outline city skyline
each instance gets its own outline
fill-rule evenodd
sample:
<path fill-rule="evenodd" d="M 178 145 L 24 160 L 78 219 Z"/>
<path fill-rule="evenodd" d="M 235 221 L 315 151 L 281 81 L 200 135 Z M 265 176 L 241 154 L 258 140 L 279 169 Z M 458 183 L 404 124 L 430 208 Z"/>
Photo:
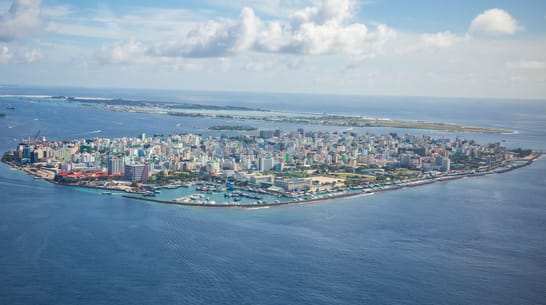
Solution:
<path fill-rule="evenodd" d="M 408 3 L 401 1 L 283 1 L 186 1 L 182 4 L 175 1 L 126 1 L 106 2 L 63 0 L 16 0 L 0 2 L 0 83 L 4 84 L 197 90 L 382 95 L 491 97 L 546 99 L 546 30 L 546 4 L 540 1 L 528 1 L 513 3 L 498 1 L 470 1 L 443 3 L 424 1 Z"/>
<path fill-rule="evenodd" d="M 300 127 L 297 131 L 260 130 L 259 135 L 239 134 L 230 137 L 193 134 L 161 135 L 114 138 L 98 138 L 67 141 L 25 140 L 3 155 L 2 161 L 17 169 L 56 184 L 103 190 L 103 195 L 112 195 L 112 191 L 130 193 L 137 196 L 128 198 L 146 200 L 138 196 L 153 197 L 161 193 L 160 189 L 174 189 L 196 185 L 195 191 L 208 193 L 224 192 L 222 206 L 241 206 L 241 197 L 259 201 L 246 202 L 251 205 L 268 204 L 266 200 L 274 200 L 273 205 L 309 202 L 357 195 L 423 185 L 441 181 L 506 172 L 528 165 L 541 156 L 540 152 L 520 149 L 508 150 L 500 142 L 483 145 L 460 137 L 454 138 L 392 133 L 379 135 L 367 132 L 363 134 L 351 131 L 335 132 L 307 131 Z M 197 193 L 175 198 L 152 199 L 156 202 L 172 204 L 216 206 L 216 201 Z M 261 195 L 270 195 L 267 199 Z"/>

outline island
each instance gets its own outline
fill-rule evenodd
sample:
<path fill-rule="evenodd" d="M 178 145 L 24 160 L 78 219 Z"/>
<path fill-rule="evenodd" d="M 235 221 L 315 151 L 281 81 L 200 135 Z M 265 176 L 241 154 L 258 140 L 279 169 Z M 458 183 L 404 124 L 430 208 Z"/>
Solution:
<path fill-rule="evenodd" d="M 467 177 L 498 174 L 531 164 L 542 153 L 526 149 L 507 149 L 500 143 L 479 144 L 469 139 L 393 133 L 378 135 L 369 133 L 361 134 L 349 131 L 339 132 L 305 131 L 301 129 L 291 131 L 275 130 L 260 130 L 259 135 L 241 134 L 229 137 L 204 136 L 197 134 L 155 135 L 118 138 L 89 138 L 61 141 L 23 139 L 17 146 L 3 155 L 2 161 L 17 169 L 24 171 L 38 178 L 63 186 L 94 189 L 102 195 L 118 194 L 128 198 L 180 205 L 215 207 L 264 207 L 311 202 L 349 196 L 365 196 L 381 192 Z"/>
<path fill-rule="evenodd" d="M 505 134 L 513 133 L 513 131 L 496 128 L 444 123 L 368 117 L 360 115 L 333 115 L 322 113 L 312 113 L 277 111 L 267 109 L 225 105 L 212 105 L 187 102 L 176 102 L 135 100 L 116 98 L 57 96 L 34 98 L 59 100 L 78 107 L 91 108 L 113 111 L 161 114 L 166 115 L 188 117 L 206 117 L 245 121 L 260 121 L 283 122 L 352 127 L 385 127 L 432 130 L 452 132 Z"/>
<path fill-rule="evenodd" d="M 254 131 L 259 130 L 255 127 L 242 125 L 215 125 L 208 128 L 209 130 L 220 131 Z"/>
<path fill-rule="evenodd" d="M 158 107 L 166 109 L 176 109 L 199 110 L 221 110 L 244 111 L 257 111 L 266 112 L 267 110 L 262 109 L 228 105 L 224 106 L 220 105 L 208 105 L 184 102 L 180 103 L 173 103 L 158 101 L 136 100 L 117 98 L 105 98 L 89 97 L 55 96 L 54 99 L 61 99 L 70 102 L 111 106 L 125 106 L 146 108 L 147 107 Z"/>

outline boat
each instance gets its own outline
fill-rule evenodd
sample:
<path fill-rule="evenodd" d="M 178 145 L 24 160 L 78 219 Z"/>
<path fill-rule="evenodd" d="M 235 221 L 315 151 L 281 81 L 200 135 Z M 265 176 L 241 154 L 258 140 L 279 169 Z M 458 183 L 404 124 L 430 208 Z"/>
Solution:
<path fill-rule="evenodd" d="M 110 192 L 103 192 L 100 194 L 105 195 L 111 195 L 114 193 Z"/>
<path fill-rule="evenodd" d="M 189 198 L 193 200 L 197 200 L 202 198 L 205 197 L 201 194 L 192 194 L 194 195 L 190 195 Z"/>
<path fill-rule="evenodd" d="M 10 110 L 14 110 L 17 108 L 13 105 L 9 105 L 5 107 L 7 108 L 6 109 Z"/>

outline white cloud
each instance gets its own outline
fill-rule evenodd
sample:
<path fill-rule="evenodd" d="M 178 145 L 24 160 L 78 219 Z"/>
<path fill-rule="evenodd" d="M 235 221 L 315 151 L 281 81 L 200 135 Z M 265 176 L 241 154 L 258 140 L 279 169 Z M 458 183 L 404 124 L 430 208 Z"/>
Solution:
<path fill-rule="evenodd" d="M 243 58 L 243 63 L 242 67 L 245 71 L 256 72 L 261 72 L 271 70 L 279 71 L 285 68 L 290 69 L 297 69 L 301 67 L 306 61 L 303 56 L 286 55 L 268 54 L 254 54 L 247 58 Z"/>
<path fill-rule="evenodd" d="M 231 51 L 237 53 L 244 51 L 250 48 L 254 44 L 259 26 L 260 22 L 256 16 L 251 8 L 244 8 L 241 13 L 239 20 L 235 27 L 232 27 L 229 32 L 230 35 L 233 40 L 233 45 L 230 50 Z"/>
<path fill-rule="evenodd" d="M 100 64 L 119 64 L 123 65 L 132 64 L 138 64 L 153 63 L 152 59 L 146 55 L 148 49 L 145 45 L 140 42 L 132 40 L 125 41 L 119 41 L 112 45 L 104 47 L 98 52 L 94 55 Z"/>
<path fill-rule="evenodd" d="M 354 0 L 325 0 L 315 5 L 293 12 L 289 20 L 276 20 L 265 22 L 259 19 L 252 8 L 244 8 L 236 21 L 227 20 L 222 22 L 210 21 L 199 26 L 181 37 L 158 43 L 152 49 L 153 55 L 172 57 L 219 57 L 235 55 L 247 51 L 275 53 L 290 53 L 306 55 L 315 55 L 340 53 L 349 55 L 355 58 L 362 58 L 375 55 L 383 46 L 387 42 L 396 36 L 396 32 L 385 25 L 379 24 L 372 30 L 362 23 L 349 23 L 354 14 L 355 4 Z"/>
<path fill-rule="evenodd" d="M 43 57 L 42 53 L 40 49 L 33 49 L 25 51 L 23 56 L 24 58 L 24 62 L 29 63 L 34 63 L 40 61 Z"/>
<path fill-rule="evenodd" d="M 421 40 L 425 47 L 429 47 L 448 48 L 455 44 L 460 38 L 456 35 L 450 32 L 446 31 L 447 32 L 440 32 L 432 34 L 421 34 Z"/>
<path fill-rule="evenodd" d="M 291 38 L 290 29 L 287 25 L 282 23 L 278 21 L 272 21 L 267 24 L 267 26 L 264 26 L 258 35 L 257 39 L 257 43 L 256 47 L 262 51 L 271 52 L 277 52 L 287 45 Z"/>
<path fill-rule="evenodd" d="M 191 58 L 162 56 L 158 56 L 153 49 L 141 42 L 133 39 L 119 41 L 112 45 L 106 46 L 99 51 L 95 53 L 95 61 L 100 65 L 108 66 L 115 65 L 123 66 L 140 65 L 153 65 L 167 71 L 180 72 L 225 71 L 230 70 L 230 61 L 225 58 L 220 57 L 214 58 Z"/>
<path fill-rule="evenodd" d="M 12 51 L 6 46 L 3 46 L 0 50 L 0 64 L 3 64 L 11 62 L 13 55 Z"/>
<path fill-rule="evenodd" d="M 507 63 L 507 67 L 514 69 L 535 70 L 541 70 L 546 69 L 546 61 L 532 60 L 520 60 L 522 61 L 515 62 L 511 62 Z"/>
<path fill-rule="evenodd" d="M 302 7 L 305 3 L 310 2 L 307 0 L 252 0 L 252 7 L 254 11 L 262 15 L 273 17 L 283 17 L 288 16 L 294 12 L 298 7 Z M 241 7 L 249 6 L 249 0 L 233 0 L 229 1 L 221 0 L 203 0 L 202 2 L 208 3 L 213 7 L 232 10 L 240 10 Z"/>
<path fill-rule="evenodd" d="M 231 61 L 226 58 L 193 58 L 189 59 L 183 58 L 168 58 L 163 61 L 165 69 L 170 71 L 177 72 L 190 72 L 194 73 L 205 72 L 213 73 L 226 72 L 230 70 L 231 66 Z"/>
<path fill-rule="evenodd" d="M 157 56 L 174 57 L 220 57 L 238 53 L 245 51 L 252 47 L 255 41 L 260 22 L 251 8 L 244 8 L 241 13 L 237 22 L 229 21 L 222 23 L 211 21 L 201 25 L 187 34 L 183 39 L 174 39 L 156 44 L 152 50 L 152 54 Z"/>
<path fill-rule="evenodd" d="M 6 14 L 0 17 L 0 41 L 8 42 L 33 36 L 38 34 L 43 31 L 45 23 L 41 13 L 41 8 L 42 0 L 15 0 Z"/>
<path fill-rule="evenodd" d="M 492 8 L 485 11 L 473 19 L 471 23 L 469 31 L 472 32 L 476 32 L 488 34 L 507 34 L 511 35 L 516 33 L 518 30 L 522 30 L 524 28 L 519 25 L 517 20 L 504 10 L 496 8 Z"/>
<path fill-rule="evenodd" d="M 83 11 L 67 6 L 44 6 L 41 14 L 49 21 L 46 28 L 47 32 L 68 36 L 120 40 L 135 36 L 142 40 L 156 40 L 161 38 L 187 34 L 189 28 L 195 28 L 197 24 L 210 17 L 210 12 L 173 8 L 133 7 L 126 8 L 123 15 L 117 16 L 104 4 L 95 9 L 87 9 Z"/>
<path fill-rule="evenodd" d="M 271 22 L 262 31 L 258 39 L 256 49 L 261 51 L 272 52 L 281 52 L 308 55 L 315 55 L 341 53 L 349 55 L 355 58 L 361 58 L 373 56 L 380 50 L 387 41 L 393 39 L 396 35 L 395 31 L 382 24 L 376 26 L 374 31 L 369 29 L 364 23 L 349 23 L 353 19 L 356 3 L 350 0 L 326 0 L 314 6 L 307 7 L 293 13 L 288 24 L 277 21 Z"/>
<path fill-rule="evenodd" d="M 307 23 L 311 23 L 323 25 L 329 22 L 341 23 L 353 17 L 355 8 L 355 2 L 350 0 L 325 0 L 315 6 L 311 6 L 295 12 L 291 17 L 292 23 L 295 27 Z"/>
<path fill-rule="evenodd" d="M 40 61 L 43 57 L 42 53 L 40 49 L 10 48 L 7 46 L 2 46 L 0 49 L 0 64 L 5 64 L 18 63 L 27 64 L 34 63 Z"/>

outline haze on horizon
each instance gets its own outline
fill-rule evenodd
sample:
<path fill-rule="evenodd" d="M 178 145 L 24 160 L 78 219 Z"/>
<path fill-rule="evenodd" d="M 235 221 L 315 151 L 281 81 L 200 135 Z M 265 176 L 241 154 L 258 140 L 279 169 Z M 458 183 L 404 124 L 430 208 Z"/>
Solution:
<path fill-rule="evenodd" d="M 183 1 L 122 0 L 118 1 L 36 0 L 0 0 L 0 84 L 59 86 L 268 92 L 467 97 L 524 98 L 546 99 L 546 2 L 538 0 L 510 1 L 428 1 L 380 0 L 373 1 L 327 0 Z"/>

